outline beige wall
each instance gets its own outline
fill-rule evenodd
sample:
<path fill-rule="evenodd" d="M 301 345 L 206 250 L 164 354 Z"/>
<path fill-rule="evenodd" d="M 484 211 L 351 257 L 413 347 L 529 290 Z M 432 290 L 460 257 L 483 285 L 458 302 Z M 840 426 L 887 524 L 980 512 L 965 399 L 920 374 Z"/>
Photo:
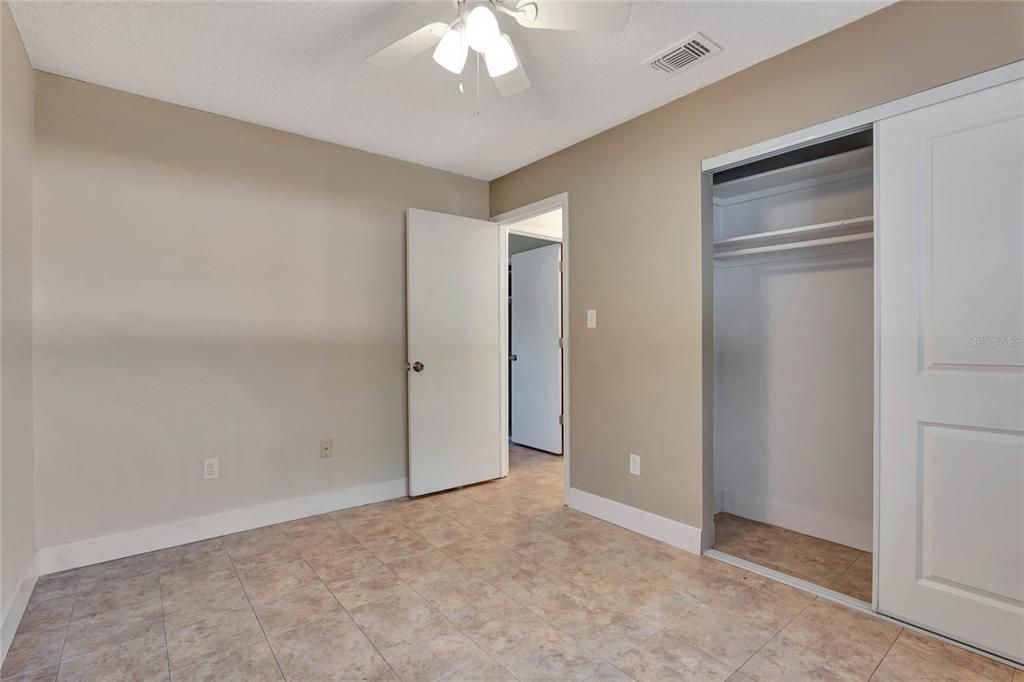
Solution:
<path fill-rule="evenodd" d="M 36 290 L 37 540 L 43 546 L 278 500 L 406 477 L 406 401 L 404 274 L 404 210 L 415 207 L 477 217 L 488 216 L 487 183 L 42 73 L 36 75 Z M 220 479 L 202 480 L 203 459 L 220 457 Z M 334 457 L 319 458 L 319 440 L 334 437 Z"/>
<path fill-rule="evenodd" d="M 902 2 L 492 182 L 490 187 L 492 216 L 565 190 L 570 194 L 572 486 L 698 527 L 702 526 L 702 426 L 700 164 L 702 159 L 1024 58 L 1024 3 L 942 3 Z M 627 474 L 628 452 L 642 454 L 642 477 Z M 598 308 L 598 329 L 585 329 L 585 310 Z"/>
<path fill-rule="evenodd" d="M 0 615 L 6 616 L 21 583 L 29 571 L 34 551 L 32 369 L 32 223 L 33 88 L 34 75 L 7 4 L 0 1 L 0 511 Z"/>

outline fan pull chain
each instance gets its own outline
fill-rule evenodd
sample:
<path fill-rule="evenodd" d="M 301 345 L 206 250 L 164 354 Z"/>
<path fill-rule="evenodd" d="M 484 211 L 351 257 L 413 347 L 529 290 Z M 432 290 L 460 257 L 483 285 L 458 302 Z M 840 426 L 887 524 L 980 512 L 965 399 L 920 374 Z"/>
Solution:
<path fill-rule="evenodd" d="M 476 127 L 476 150 L 477 162 L 480 163 L 480 137 L 481 133 L 480 128 L 480 53 L 476 52 L 475 58 L 476 62 Z"/>

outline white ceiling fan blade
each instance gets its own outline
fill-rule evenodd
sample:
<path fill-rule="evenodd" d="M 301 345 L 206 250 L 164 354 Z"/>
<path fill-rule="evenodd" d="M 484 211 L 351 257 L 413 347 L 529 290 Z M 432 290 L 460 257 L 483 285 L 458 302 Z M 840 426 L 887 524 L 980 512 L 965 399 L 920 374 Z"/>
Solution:
<path fill-rule="evenodd" d="M 366 61 L 375 65 L 390 68 L 398 65 L 425 51 L 438 43 L 448 28 L 448 24 L 441 22 L 437 22 L 426 25 L 369 56 Z"/>
<path fill-rule="evenodd" d="M 515 17 L 517 22 L 524 27 L 544 29 L 601 32 L 614 32 L 622 30 L 626 25 L 630 16 L 631 4 L 629 0 L 528 0 L 518 3 Z"/>
<path fill-rule="evenodd" d="M 517 67 L 513 70 L 505 74 L 492 79 L 501 96 L 508 97 L 520 93 L 530 87 L 530 82 L 522 65 L 522 61 L 519 61 Z"/>

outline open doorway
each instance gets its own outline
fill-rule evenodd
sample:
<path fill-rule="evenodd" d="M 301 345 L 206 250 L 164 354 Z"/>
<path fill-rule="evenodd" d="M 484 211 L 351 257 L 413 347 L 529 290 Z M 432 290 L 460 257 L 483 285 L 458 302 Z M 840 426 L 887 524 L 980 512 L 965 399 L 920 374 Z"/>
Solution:
<path fill-rule="evenodd" d="M 562 455 L 561 276 L 561 242 L 515 232 L 517 225 L 509 225 L 509 294 L 508 298 L 509 376 L 509 438 L 510 444 L 558 455 Z M 561 210 L 536 217 L 542 221 L 561 224 Z"/>
<path fill-rule="evenodd" d="M 562 456 L 565 482 L 568 480 L 568 442 L 567 339 L 566 316 L 568 285 L 566 270 L 567 250 L 567 211 L 565 194 L 496 217 L 507 236 L 507 325 L 504 331 L 508 345 L 505 388 L 506 418 L 510 463 L 515 463 Z"/>

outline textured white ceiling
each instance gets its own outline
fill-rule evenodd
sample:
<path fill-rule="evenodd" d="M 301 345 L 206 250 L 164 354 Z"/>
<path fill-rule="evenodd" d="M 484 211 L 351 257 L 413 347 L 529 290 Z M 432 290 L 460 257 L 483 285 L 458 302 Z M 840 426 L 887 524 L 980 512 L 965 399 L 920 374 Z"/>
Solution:
<path fill-rule="evenodd" d="M 458 78 L 438 67 L 425 52 L 400 70 L 388 70 L 365 63 L 365 56 L 428 22 L 453 19 L 452 2 L 377 2 L 12 2 L 11 7 L 34 67 L 41 70 L 482 179 L 493 179 L 881 8 L 889 1 L 761 2 L 635 2 L 628 27 L 620 34 L 594 34 L 524 29 L 504 15 L 498 19 L 513 40 L 534 87 L 512 98 L 500 98 L 484 72 L 479 93 L 479 115 L 472 67 L 467 67 L 466 94 L 457 93 Z M 725 49 L 697 66 L 668 79 L 639 64 L 647 58 L 698 29 Z"/>

